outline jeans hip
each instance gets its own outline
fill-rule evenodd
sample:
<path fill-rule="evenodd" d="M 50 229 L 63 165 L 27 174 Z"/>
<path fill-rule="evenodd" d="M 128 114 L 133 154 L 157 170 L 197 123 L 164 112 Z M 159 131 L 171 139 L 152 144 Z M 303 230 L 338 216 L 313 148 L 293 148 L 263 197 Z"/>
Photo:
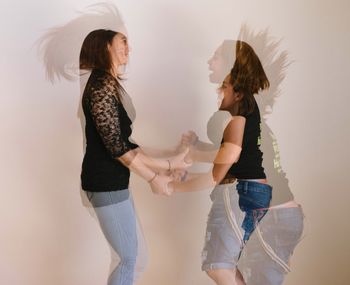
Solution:
<path fill-rule="evenodd" d="M 239 197 L 239 206 L 242 211 L 246 213 L 242 223 L 242 227 L 245 232 L 244 237 L 244 241 L 247 241 L 254 230 L 256 226 L 261 220 L 267 212 L 272 196 L 272 188 L 270 185 L 253 181 L 239 181 L 236 187 Z"/>

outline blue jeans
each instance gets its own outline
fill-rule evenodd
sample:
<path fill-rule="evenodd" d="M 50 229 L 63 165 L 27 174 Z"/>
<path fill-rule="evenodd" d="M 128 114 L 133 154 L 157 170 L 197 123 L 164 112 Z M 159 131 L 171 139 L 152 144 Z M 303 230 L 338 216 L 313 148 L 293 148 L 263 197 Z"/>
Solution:
<path fill-rule="evenodd" d="M 123 199 L 120 199 L 120 193 L 116 193 L 114 192 L 87 192 L 88 198 L 94 207 L 101 228 L 106 238 L 110 245 L 120 258 L 120 262 L 110 275 L 108 281 L 108 285 L 132 285 L 134 281 L 134 275 L 138 250 L 137 228 L 136 215 L 131 197 L 123 195 Z M 128 194 L 129 190 L 121 190 Z"/>
<path fill-rule="evenodd" d="M 242 223 L 242 227 L 245 231 L 243 239 L 244 242 L 248 241 L 249 238 L 256 226 L 265 215 L 270 204 L 272 196 L 272 188 L 270 185 L 252 181 L 239 180 L 236 188 L 238 192 L 239 196 L 239 206 L 242 211 L 246 214 Z"/>

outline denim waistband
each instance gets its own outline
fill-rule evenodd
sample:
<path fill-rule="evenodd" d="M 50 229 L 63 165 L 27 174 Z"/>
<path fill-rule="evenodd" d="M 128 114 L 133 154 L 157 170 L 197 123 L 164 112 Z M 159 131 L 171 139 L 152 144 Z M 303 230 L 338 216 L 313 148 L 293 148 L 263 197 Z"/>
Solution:
<path fill-rule="evenodd" d="M 99 192 L 92 192 L 86 191 L 86 194 L 93 207 L 101 207 L 119 203 L 129 199 L 130 193 L 129 189 L 126 189 L 122 190 L 115 191 Z"/>
<path fill-rule="evenodd" d="M 271 185 L 255 181 L 239 180 L 238 181 L 236 188 L 239 191 L 245 191 L 243 192 L 250 190 L 248 191 L 261 192 L 270 192 L 272 191 L 272 187 Z"/>

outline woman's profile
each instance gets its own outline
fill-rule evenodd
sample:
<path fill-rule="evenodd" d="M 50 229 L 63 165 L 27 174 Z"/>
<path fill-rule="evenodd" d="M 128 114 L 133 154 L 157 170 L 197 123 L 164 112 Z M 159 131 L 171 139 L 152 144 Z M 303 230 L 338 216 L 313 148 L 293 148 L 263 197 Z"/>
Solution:
<path fill-rule="evenodd" d="M 254 146 L 263 149 L 264 159 L 261 168 L 274 188 L 271 201 L 265 196 L 265 205 L 260 204 L 260 207 L 248 207 L 250 203 L 261 203 L 260 198 L 264 196 L 264 191 L 253 185 L 251 191 L 259 193 L 261 197 L 249 194 L 249 186 L 240 187 L 240 182 L 258 182 L 252 177 L 239 178 L 244 173 L 239 173 L 230 177 L 230 169 L 221 183 L 212 191 L 211 198 L 213 203 L 208 220 L 202 267 L 217 284 L 260 284 L 275 285 L 282 284 L 285 276 L 290 270 L 289 261 L 295 247 L 298 243 L 303 229 L 303 215 L 300 205 L 295 202 L 288 185 L 288 181 L 279 163 L 279 155 L 276 140 L 271 130 L 266 123 L 266 116 L 261 122 L 259 117 L 255 124 L 257 132 L 254 140 Z M 213 173 L 220 153 L 225 147 L 225 131 L 232 118 L 227 108 L 223 108 L 221 100 L 228 96 L 221 88 L 233 87 L 228 78 L 232 75 L 238 57 L 238 67 L 243 62 L 248 63 L 247 55 L 251 49 L 247 44 L 240 41 L 226 40 L 217 48 L 214 54 L 208 62 L 210 72 L 209 79 L 211 83 L 219 84 L 224 81 L 219 91 L 219 111 L 215 112 L 208 122 L 207 131 L 211 144 L 200 141 L 194 132 L 187 132 L 183 137 L 183 145 L 191 145 L 191 154 L 194 161 L 214 162 Z M 267 57 L 275 60 L 266 66 L 274 66 L 275 73 L 269 68 L 268 72 L 273 77 L 275 85 L 278 78 L 283 78 L 283 70 L 285 66 L 285 53 L 278 57 Z M 188 182 L 174 187 L 184 192 L 195 190 L 193 186 L 210 187 L 203 182 L 198 184 Z M 269 92 L 267 102 L 272 103 L 278 86 L 274 85 Z M 248 161 L 247 156 L 254 161 L 254 152 L 251 148 L 244 158 L 240 152 L 240 158 L 233 165 L 242 159 Z M 259 76 L 259 69 L 248 65 L 251 77 Z M 253 217 L 250 221 L 251 229 L 247 236 L 247 228 L 245 224 L 249 211 Z M 239 55 L 238 47 L 244 45 L 246 52 Z M 251 126 L 243 131 L 253 133 L 255 129 Z M 249 72 L 241 73 L 242 77 L 249 76 Z M 220 162 L 232 164 L 228 159 Z M 270 47 L 269 52 L 275 52 L 274 48 Z M 249 140 L 245 139 L 245 145 L 249 144 Z M 266 79 L 265 73 L 260 73 Z M 264 114 L 266 107 L 262 106 Z M 260 33 L 260 37 L 267 34 Z M 259 128 L 256 124 L 260 121 Z M 250 171 L 248 166 L 245 171 Z M 235 180 L 238 176 L 238 184 Z"/>

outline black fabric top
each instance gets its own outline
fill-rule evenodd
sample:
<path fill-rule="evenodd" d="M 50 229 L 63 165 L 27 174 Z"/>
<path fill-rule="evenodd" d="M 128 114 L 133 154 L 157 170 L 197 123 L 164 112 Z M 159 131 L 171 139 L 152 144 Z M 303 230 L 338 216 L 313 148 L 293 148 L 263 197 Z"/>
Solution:
<path fill-rule="evenodd" d="M 129 141 L 129 137 L 131 134 L 131 121 L 118 96 L 119 82 L 110 74 L 106 72 L 98 70 L 93 70 L 86 85 L 83 95 L 82 101 L 82 105 L 86 121 L 85 133 L 86 137 L 86 150 L 82 165 L 81 180 L 83 190 L 94 192 L 114 191 L 128 188 L 130 174 L 129 169 L 122 164 L 117 158 L 129 151 L 139 146 Z"/>
<path fill-rule="evenodd" d="M 239 160 L 231 167 L 225 177 L 235 177 L 238 179 L 261 179 L 266 178 L 265 172 L 262 166 L 262 160 L 263 154 L 260 149 L 260 135 L 261 131 L 260 126 L 260 114 L 257 103 L 255 101 L 255 107 L 253 112 L 245 117 L 246 121 L 245 125 L 242 145 L 242 149 Z"/>

